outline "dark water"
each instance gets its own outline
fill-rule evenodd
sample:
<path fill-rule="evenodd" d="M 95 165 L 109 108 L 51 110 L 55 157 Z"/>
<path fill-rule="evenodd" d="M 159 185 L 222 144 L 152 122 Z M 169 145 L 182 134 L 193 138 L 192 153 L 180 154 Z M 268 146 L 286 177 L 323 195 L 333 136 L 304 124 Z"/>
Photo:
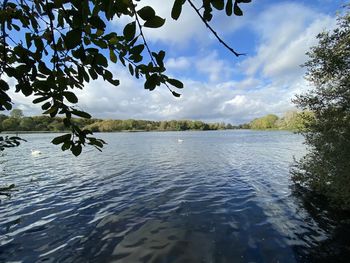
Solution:
<path fill-rule="evenodd" d="M 332 229 L 328 229 L 331 224 L 321 224 L 313 218 L 298 198 L 291 194 L 290 181 L 288 171 L 294 157 L 301 157 L 305 152 L 301 137 L 288 132 L 269 132 L 234 131 L 230 132 L 132 133 L 100 134 L 109 144 L 102 153 L 88 148 L 78 159 L 48 143 L 54 135 L 24 135 L 28 142 L 15 149 L 8 150 L 0 159 L 0 185 L 16 183 L 16 190 L 10 199 L 3 197 L 0 206 L 0 262 L 224 262 L 310 262 L 320 246 L 332 238 Z M 31 155 L 30 148 L 42 150 L 42 155 L 35 157 Z"/>

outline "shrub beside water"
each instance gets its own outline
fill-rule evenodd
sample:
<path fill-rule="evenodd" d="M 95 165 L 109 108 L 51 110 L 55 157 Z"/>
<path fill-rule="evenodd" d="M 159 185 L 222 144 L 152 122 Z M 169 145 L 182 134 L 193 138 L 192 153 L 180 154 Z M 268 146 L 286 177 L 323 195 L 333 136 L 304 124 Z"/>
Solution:
<path fill-rule="evenodd" d="M 308 154 L 294 164 L 292 171 L 292 179 L 295 183 L 325 196 L 334 207 L 350 211 L 350 21 L 349 8 L 339 19 L 337 28 L 329 32 L 324 32 L 318 35 L 318 45 L 314 47 L 308 52 L 309 60 L 304 66 L 307 70 L 306 77 L 314 87 L 306 93 L 298 96 L 294 101 L 300 109 L 312 111 L 312 116 L 306 116 L 305 128 L 300 132 L 305 138 L 305 142 L 308 148 Z"/>

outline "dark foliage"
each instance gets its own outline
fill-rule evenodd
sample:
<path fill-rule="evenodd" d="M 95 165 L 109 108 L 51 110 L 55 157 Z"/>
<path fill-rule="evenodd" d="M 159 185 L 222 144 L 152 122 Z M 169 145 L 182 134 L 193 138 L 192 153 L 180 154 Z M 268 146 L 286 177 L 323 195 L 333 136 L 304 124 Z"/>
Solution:
<path fill-rule="evenodd" d="M 315 87 L 305 94 L 297 96 L 294 102 L 302 109 L 312 111 L 313 115 L 308 116 L 306 123 L 305 129 L 301 132 L 305 138 L 309 153 L 296 163 L 292 170 L 293 177 L 292 178 L 294 182 L 323 195 L 336 207 L 343 209 L 350 209 L 350 88 L 350 15 L 347 9 L 345 14 L 338 19 L 338 27 L 331 32 L 324 32 L 318 35 L 319 42 L 317 46 L 313 47 L 308 54 L 310 59 L 305 65 L 307 72 L 307 78 Z"/>
<path fill-rule="evenodd" d="M 40 104 L 44 114 L 53 117 L 60 115 L 63 119 L 64 126 L 70 130 L 70 136 L 61 141 L 62 149 L 78 153 L 84 145 L 89 144 L 99 149 L 103 147 L 104 142 L 91 136 L 92 132 L 87 129 L 82 129 L 72 121 L 72 117 L 91 118 L 90 114 L 77 108 L 78 98 L 75 93 L 76 89 L 83 89 L 85 83 L 101 78 L 116 86 L 120 84 L 115 72 L 111 72 L 109 65 L 113 63 L 121 63 L 131 75 L 137 78 L 144 78 L 144 88 L 151 91 L 162 85 L 169 89 L 170 93 L 176 97 L 180 96 L 177 90 L 183 88 L 182 82 L 166 75 L 166 68 L 164 64 L 165 51 L 152 51 L 146 40 L 143 29 L 148 28 L 158 29 L 164 25 L 165 19 L 158 16 L 152 6 L 139 6 L 139 0 L 125 0 L 121 1 L 107 0 L 27 0 L 2 0 L 0 6 L 0 111 L 11 110 L 12 102 L 9 91 L 9 78 L 15 82 L 15 90 L 25 96 L 34 95 L 33 104 Z M 240 17 L 243 13 L 239 5 L 243 3 L 248 3 L 252 0 L 201 0 L 199 6 L 194 5 L 191 0 L 174 0 L 171 12 L 172 18 L 176 20 L 180 17 L 183 5 L 187 3 L 195 10 L 194 15 L 197 15 L 223 45 L 236 56 L 240 55 L 222 40 L 209 24 L 212 18 L 214 9 L 225 12 L 228 16 L 234 14 Z M 123 21 L 128 21 L 122 28 L 121 32 L 115 32 L 110 25 L 111 21 L 118 20 Z"/>

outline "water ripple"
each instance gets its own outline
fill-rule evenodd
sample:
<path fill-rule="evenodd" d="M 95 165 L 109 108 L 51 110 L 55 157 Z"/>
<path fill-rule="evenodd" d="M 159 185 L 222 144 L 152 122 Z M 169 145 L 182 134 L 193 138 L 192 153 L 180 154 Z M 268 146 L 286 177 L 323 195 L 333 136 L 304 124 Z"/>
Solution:
<path fill-rule="evenodd" d="M 26 135 L 28 142 L 15 149 L 6 152 L 0 161 L 0 185 L 16 182 L 17 190 L 10 199 L 2 199 L 0 209 L 0 261 L 45 262 L 291 262 L 300 261 L 299 251 L 304 252 L 327 239 L 330 233 L 318 225 L 297 203 L 291 196 L 288 169 L 294 155 L 299 156 L 304 153 L 301 137 L 287 132 L 262 132 L 238 131 L 234 132 L 135 133 L 100 134 L 109 143 L 101 155 L 90 149 L 77 159 L 49 144 L 52 135 Z M 29 150 L 38 144 L 43 154 L 35 159 Z M 178 143 L 177 138 L 183 138 L 183 143 Z"/>

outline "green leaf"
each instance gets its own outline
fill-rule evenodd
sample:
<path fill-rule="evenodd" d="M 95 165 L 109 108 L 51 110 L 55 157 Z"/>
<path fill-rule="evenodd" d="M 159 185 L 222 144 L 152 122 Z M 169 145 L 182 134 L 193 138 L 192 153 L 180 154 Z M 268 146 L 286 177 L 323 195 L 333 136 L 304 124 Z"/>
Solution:
<path fill-rule="evenodd" d="M 107 79 L 108 82 L 115 86 L 119 86 L 120 85 L 120 81 L 117 79 Z"/>
<path fill-rule="evenodd" d="M 54 138 L 51 142 L 56 145 L 69 141 L 70 141 L 71 137 L 71 134 L 65 134 L 61 136 L 59 136 Z"/>
<path fill-rule="evenodd" d="M 203 18 L 207 21 L 209 22 L 209 20 L 210 22 L 213 16 L 210 12 L 204 12 L 203 14 Z"/>
<path fill-rule="evenodd" d="M 103 35 L 104 34 L 104 30 L 99 29 L 96 31 L 96 35 L 99 37 Z"/>
<path fill-rule="evenodd" d="M 11 98 L 4 92 L 0 90 L 0 110 L 2 111 L 6 109 L 7 110 L 11 110 L 12 108 L 11 102 Z"/>
<path fill-rule="evenodd" d="M 53 117 L 57 114 L 58 110 L 58 107 L 55 105 L 53 105 L 53 106 L 44 112 L 42 113 L 45 114 L 50 114 L 51 117 Z M 45 104 L 42 106 L 43 107 Z"/>
<path fill-rule="evenodd" d="M 0 80 L 0 90 L 7 91 L 5 90 L 9 90 L 9 86 L 8 83 L 1 79 Z"/>
<path fill-rule="evenodd" d="M 175 20 L 177 20 L 180 16 L 182 11 L 182 7 L 185 2 L 185 0 L 175 0 L 174 3 L 174 4 L 171 11 L 171 17 Z"/>
<path fill-rule="evenodd" d="M 103 65 L 101 66 L 106 67 L 108 66 L 108 62 L 106 58 L 107 57 L 105 57 L 101 54 L 99 53 L 95 56 L 96 62 L 99 65 Z"/>
<path fill-rule="evenodd" d="M 14 77 L 18 79 L 22 78 L 21 77 L 13 67 L 5 67 L 4 70 L 9 77 Z"/>
<path fill-rule="evenodd" d="M 124 57 L 123 56 L 120 52 L 119 54 L 119 59 L 121 63 L 125 66 L 126 66 Z"/>
<path fill-rule="evenodd" d="M 109 44 L 112 45 L 116 45 L 119 41 L 117 37 L 112 37 L 112 38 L 108 40 Z"/>
<path fill-rule="evenodd" d="M 16 69 L 17 73 L 22 77 L 22 75 L 27 74 L 29 71 L 30 70 L 26 64 L 21 64 L 17 66 Z M 40 65 L 39 66 L 40 68 Z"/>
<path fill-rule="evenodd" d="M 117 61 L 117 57 L 113 50 L 111 48 L 110 50 L 110 60 L 114 63 L 118 62 Z"/>
<path fill-rule="evenodd" d="M 73 49 L 79 45 L 80 43 L 81 45 L 82 40 L 81 36 L 82 34 L 81 30 L 77 29 L 72 29 L 74 30 L 69 31 L 66 35 L 64 39 L 64 42 L 68 50 L 69 49 Z"/>
<path fill-rule="evenodd" d="M 128 66 L 130 74 L 133 76 L 134 74 L 134 69 L 132 65 L 130 63 Z"/>
<path fill-rule="evenodd" d="M 212 6 L 218 10 L 222 10 L 224 7 L 224 0 L 211 0 L 211 2 Z"/>
<path fill-rule="evenodd" d="M 238 16 L 242 16 L 243 14 L 242 10 L 240 8 L 237 3 L 238 2 L 235 2 L 234 7 L 234 14 Z"/>
<path fill-rule="evenodd" d="M 147 21 L 154 18 L 156 15 L 156 14 L 153 8 L 149 6 L 146 6 L 137 11 L 137 13 L 143 20 Z"/>
<path fill-rule="evenodd" d="M 106 41 L 99 39 L 95 40 L 92 40 L 93 43 L 99 47 L 103 49 L 106 49 L 108 46 L 106 42 Z"/>
<path fill-rule="evenodd" d="M 152 54 L 155 58 L 157 62 L 157 63 L 160 67 L 164 67 L 164 62 L 163 62 L 165 55 L 165 53 L 162 49 L 158 54 L 154 52 Z"/>
<path fill-rule="evenodd" d="M 226 12 L 227 16 L 231 16 L 232 15 L 233 7 L 233 0 L 228 0 L 226 6 Z"/>
<path fill-rule="evenodd" d="M 84 36 L 83 40 L 85 45 L 90 45 L 91 41 L 88 37 Z"/>
<path fill-rule="evenodd" d="M 112 79 L 113 77 L 112 71 L 111 73 L 109 70 L 105 70 L 103 74 L 103 78 L 106 79 Z"/>
<path fill-rule="evenodd" d="M 32 42 L 31 33 L 26 33 L 25 36 L 27 46 L 28 50 L 31 46 L 32 44 L 31 40 Z"/>
<path fill-rule="evenodd" d="M 78 98 L 77 97 L 73 92 L 67 91 L 65 92 L 63 92 L 63 96 L 71 103 L 75 103 L 74 104 L 78 102 Z"/>
<path fill-rule="evenodd" d="M 44 48 L 44 45 L 42 39 L 38 37 L 37 36 L 34 40 L 34 43 L 37 49 L 37 51 L 41 52 Z"/>
<path fill-rule="evenodd" d="M 103 140 L 94 138 L 92 137 L 88 137 L 89 143 L 87 144 L 94 145 L 96 147 L 98 148 L 96 149 L 103 148 L 103 145 L 106 144 Z"/>
<path fill-rule="evenodd" d="M 178 97 L 182 96 L 180 95 L 182 94 L 177 93 L 174 91 L 172 91 L 173 96 Z"/>
<path fill-rule="evenodd" d="M 13 28 L 15 28 L 16 31 L 20 31 L 20 27 L 18 25 L 14 24 L 12 24 Z"/>
<path fill-rule="evenodd" d="M 158 28 L 164 25 L 165 21 L 166 20 L 158 16 L 155 16 L 155 17 L 151 19 L 146 21 L 144 24 L 145 27 L 154 28 Z"/>
<path fill-rule="evenodd" d="M 71 149 L 72 153 L 76 156 L 79 156 L 81 154 L 82 150 L 82 147 L 79 143 L 78 145 L 72 145 Z"/>
<path fill-rule="evenodd" d="M 83 111 L 81 111 L 74 109 L 71 113 L 75 115 L 83 118 L 90 119 L 91 117 L 91 115 Z"/>
<path fill-rule="evenodd" d="M 98 76 L 95 70 L 93 69 L 95 68 L 89 68 L 88 71 L 92 79 L 94 80 L 98 78 Z"/>
<path fill-rule="evenodd" d="M 21 90 L 24 95 L 27 96 L 31 95 L 33 92 L 32 86 L 27 82 L 19 82 L 16 86 L 16 90 Z"/>
<path fill-rule="evenodd" d="M 134 55 L 130 56 L 130 59 L 134 61 L 136 63 L 141 62 L 143 58 L 141 55 Z"/>
<path fill-rule="evenodd" d="M 70 141 L 66 141 L 68 142 L 64 142 L 61 147 L 62 150 L 65 151 L 69 149 L 70 147 Z"/>
<path fill-rule="evenodd" d="M 47 102 L 45 103 L 41 106 L 42 110 L 46 110 L 50 108 L 51 104 L 51 102 Z"/>
<path fill-rule="evenodd" d="M 150 91 L 154 90 L 157 85 L 159 81 L 159 78 L 157 74 L 151 74 L 153 75 L 149 76 L 144 84 L 144 88 L 150 90 Z"/>
<path fill-rule="evenodd" d="M 142 53 L 143 49 L 144 51 L 144 45 L 142 44 L 138 44 L 140 45 L 134 46 L 135 47 L 131 48 L 130 53 L 134 54 L 138 54 Z"/>
<path fill-rule="evenodd" d="M 104 80 L 106 80 L 110 83 L 115 86 L 118 86 L 120 83 L 118 79 L 113 79 L 113 75 L 110 71 L 106 70 L 103 72 L 103 76 Z"/>
<path fill-rule="evenodd" d="M 91 25 L 95 28 L 100 30 L 104 30 L 106 26 L 106 25 L 103 21 L 102 19 L 97 16 L 91 16 L 88 21 L 89 21 Z"/>
<path fill-rule="evenodd" d="M 127 41 L 132 41 L 130 40 L 134 39 L 136 32 L 136 22 L 134 21 L 126 25 L 123 31 L 124 36 Z"/>
<path fill-rule="evenodd" d="M 182 89 L 184 86 L 182 82 L 178 80 L 174 79 L 170 79 L 170 78 L 165 81 L 179 89 Z"/>
<path fill-rule="evenodd" d="M 78 67 L 78 71 L 80 68 L 80 72 L 84 75 L 83 76 L 84 81 L 89 82 L 90 79 L 89 76 L 84 67 Z"/>
<path fill-rule="evenodd" d="M 50 98 L 44 96 L 42 97 L 40 97 L 33 100 L 33 103 L 36 104 L 44 101 Z"/>
<path fill-rule="evenodd" d="M 249 3 L 253 0 L 236 0 L 237 3 Z"/>
<path fill-rule="evenodd" d="M 45 75 L 47 75 L 51 74 L 51 70 L 48 68 L 47 67 L 44 62 L 40 61 L 38 66 L 39 72 L 40 72 Z"/>

